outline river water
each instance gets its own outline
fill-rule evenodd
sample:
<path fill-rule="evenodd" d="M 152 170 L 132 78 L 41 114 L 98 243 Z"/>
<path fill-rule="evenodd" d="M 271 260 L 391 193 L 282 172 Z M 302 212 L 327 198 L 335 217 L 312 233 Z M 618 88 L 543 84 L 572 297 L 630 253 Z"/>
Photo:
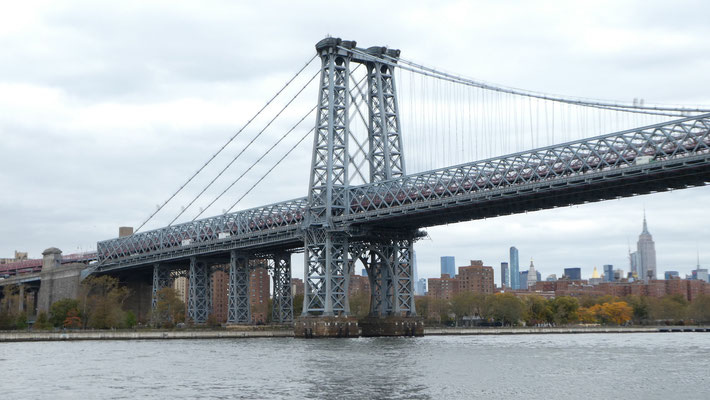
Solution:
<path fill-rule="evenodd" d="M 308 340 L 284 338 L 272 339 L 246 339 L 0 343 L 0 399 L 121 399 L 150 398 L 159 399 L 228 398 L 397 399 L 467 399 L 471 398 L 572 399 L 580 398 L 601 399 L 710 399 L 710 333 L 642 333 L 638 334 L 568 334 L 402 338 L 376 338 Z"/>

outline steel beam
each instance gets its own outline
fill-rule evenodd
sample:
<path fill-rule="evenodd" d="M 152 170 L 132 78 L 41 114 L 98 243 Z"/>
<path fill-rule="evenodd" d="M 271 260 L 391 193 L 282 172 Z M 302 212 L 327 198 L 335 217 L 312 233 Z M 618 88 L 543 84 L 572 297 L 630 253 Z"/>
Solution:
<path fill-rule="evenodd" d="M 251 309 L 249 287 L 250 270 L 248 257 L 235 251 L 230 251 L 228 310 L 228 323 L 247 324 L 251 324 Z"/>
<path fill-rule="evenodd" d="M 291 272 L 290 253 L 279 253 L 274 255 L 273 260 L 273 298 L 272 321 L 280 323 L 289 323 L 293 322 L 293 305 L 291 289 Z"/>
<path fill-rule="evenodd" d="M 202 324 L 206 323 L 212 307 L 211 280 L 211 269 L 203 262 L 198 262 L 196 257 L 190 257 L 189 276 L 188 311 L 188 317 L 196 324 Z"/>

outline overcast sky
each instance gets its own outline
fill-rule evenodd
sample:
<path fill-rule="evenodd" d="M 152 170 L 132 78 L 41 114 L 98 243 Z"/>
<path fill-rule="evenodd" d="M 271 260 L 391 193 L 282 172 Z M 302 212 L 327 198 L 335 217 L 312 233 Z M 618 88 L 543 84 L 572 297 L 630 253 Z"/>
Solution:
<path fill-rule="evenodd" d="M 95 242 L 117 236 L 118 225 L 138 225 L 249 119 L 280 86 L 314 54 L 314 44 L 327 35 L 357 40 L 360 46 L 385 45 L 401 49 L 404 58 L 502 85 L 573 96 L 629 101 L 639 97 L 651 103 L 710 105 L 710 23 L 710 5 L 704 1 L 636 2 L 599 1 L 580 6 L 575 2 L 426 2 L 408 1 L 384 8 L 381 2 L 282 2 L 253 2 L 254 6 L 224 2 L 94 2 L 27 2 L 0 4 L 0 257 L 10 257 L 15 249 L 39 258 L 42 250 L 53 245 L 68 253 L 95 248 Z M 698 188 L 430 228 L 429 238 L 416 244 L 420 277 L 439 275 L 439 256 L 454 255 L 459 266 L 475 258 L 495 267 L 498 282 L 500 261 L 507 261 L 510 245 L 519 247 L 521 264 L 527 266 L 532 258 L 543 275 L 561 275 L 563 267 L 580 266 L 585 277 L 605 263 L 628 269 L 628 246 L 636 247 L 644 209 L 656 244 L 659 272 L 674 269 L 686 274 L 695 266 L 698 249 L 701 265 L 710 265 L 710 227 L 706 221 L 710 188 Z M 306 195 L 312 139 L 308 138 L 295 153 L 236 208 L 244 208 Z M 264 141 L 245 154 L 209 193 L 213 198 L 317 101 L 313 89 L 264 135 Z M 147 227 L 162 227 L 220 169 L 217 165 Z M 233 203 L 260 175 L 251 173 L 205 214 L 213 216 Z M 237 139 L 225 152 L 222 166 L 242 148 L 254 130 Z M 294 256 L 295 276 L 302 276 L 302 255 Z M 280 157 L 276 152 L 264 165 L 268 166 Z M 282 152 L 298 139 L 290 136 Z"/>

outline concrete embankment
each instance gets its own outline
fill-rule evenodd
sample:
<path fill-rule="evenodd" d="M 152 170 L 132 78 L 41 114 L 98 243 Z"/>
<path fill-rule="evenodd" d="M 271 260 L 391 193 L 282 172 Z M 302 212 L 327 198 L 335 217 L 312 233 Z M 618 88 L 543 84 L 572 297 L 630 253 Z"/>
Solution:
<path fill-rule="evenodd" d="M 99 340 L 122 340 L 185 339 L 208 339 L 231 338 L 254 338 L 277 337 L 293 337 L 293 330 L 288 330 L 196 330 L 192 331 L 86 331 L 64 332 L 0 332 L 0 342 L 45 341 Z"/>
<path fill-rule="evenodd" d="M 12 331 L 0 332 L 0 342 L 57 341 L 95 340 L 160 340 L 183 339 L 259 338 L 294 337 L 294 330 L 286 329 L 258 330 L 228 330 L 186 330 L 164 331 L 84 331 L 58 332 L 24 331 L 20 332 Z M 667 332 L 710 332 L 710 327 L 678 326 L 670 327 L 582 327 L 508 328 L 424 328 L 424 336 L 487 335 L 538 334 L 573 334 L 596 333 L 644 333 Z"/>
<path fill-rule="evenodd" d="M 672 327 L 547 327 L 509 328 L 424 328 L 424 336 L 437 335 L 496 335 L 519 334 L 571 334 L 594 333 L 645 333 L 668 332 L 710 332 L 710 328 L 686 326 L 686 327 L 678 326 Z"/>

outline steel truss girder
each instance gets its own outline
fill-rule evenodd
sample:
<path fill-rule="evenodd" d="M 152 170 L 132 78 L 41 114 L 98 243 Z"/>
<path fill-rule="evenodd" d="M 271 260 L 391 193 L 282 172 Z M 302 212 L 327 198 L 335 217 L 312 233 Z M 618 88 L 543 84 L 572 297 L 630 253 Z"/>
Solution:
<path fill-rule="evenodd" d="M 280 323 L 289 323 L 293 321 L 293 305 L 291 289 L 291 272 L 290 253 L 278 253 L 273 256 L 273 288 L 274 286 L 273 297 L 272 321 Z"/>
<path fill-rule="evenodd" d="M 397 208 L 450 198 L 453 203 L 457 198 L 476 194 L 483 196 L 492 191 L 535 183 L 559 180 L 561 182 L 571 177 L 600 172 L 612 172 L 642 165 L 647 162 L 663 162 L 710 152 L 710 114 L 598 137 L 485 160 L 402 177 L 373 184 L 362 185 L 349 188 L 350 209 L 347 215 L 334 218 L 337 223 L 358 218 L 358 214 L 370 214 L 372 219 L 378 218 L 378 210 L 388 213 Z"/>
<path fill-rule="evenodd" d="M 394 72 L 391 64 L 375 62 L 369 62 L 367 66 L 368 72 L 368 99 L 369 121 L 368 133 L 369 143 L 370 181 L 371 183 L 398 178 L 405 175 L 405 168 L 401 138 L 397 95 L 396 94 Z"/>
<path fill-rule="evenodd" d="M 211 268 L 203 262 L 198 262 L 196 257 L 191 257 L 188 275 L 189 277 L 188 306 L 188 316 L 193 323 L 200 324 L 206 323 L 212 308 L 211 277 Z"/>
<path fill-rule="evenodd" d="M 246 255 L 234 251 L 230 251 L 229 277 L 228 300 L 228 316 L 227 323 L 246 324 L 251 323 L 251 309 L 249 287 L 250 276 L 249 259 Z"/>

